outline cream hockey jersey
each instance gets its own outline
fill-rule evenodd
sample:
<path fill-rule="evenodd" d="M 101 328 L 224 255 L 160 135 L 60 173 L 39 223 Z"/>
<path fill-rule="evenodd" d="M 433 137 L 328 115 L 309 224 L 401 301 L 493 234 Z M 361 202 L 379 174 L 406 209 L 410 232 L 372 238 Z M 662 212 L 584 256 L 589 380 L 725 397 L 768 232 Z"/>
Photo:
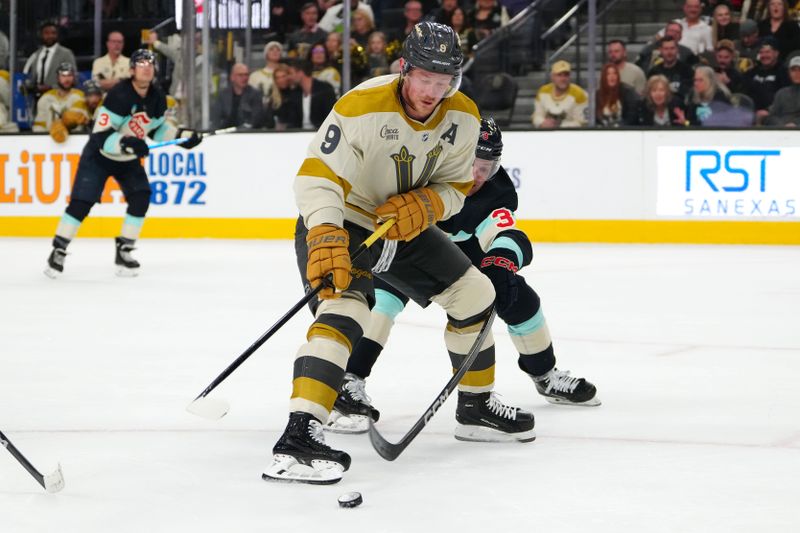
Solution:
<path fill-rule="evenodd" d="M 442 101 L 425 123 L 408 118 L 401 104 L 398 90 L 399 74 L 371 78 L 350 91 L 338 101 L 314 137 L 295 180 L 294 189 L 298 207 L 307 227 L 328 223 L 342 227 L 344 219 L 370 230 L 375 228 L 375 209 L 392 196 L 425 186 L 433 188 L 443 200 L 444 220 L 459 211 L 472 184 L 472 164 L 480 128 L 480 117 L 475 103 L 460 92 Z"/>
<path fill-rule="evenodd" d="M 83 92 L 74 88 L 64 95 L 61 95 L 57 89 L 50 89 L 42 95 L 37 104 L 37 110 L 32 130 L 38 132 L 48 132 L 54 121 L 59 119 L 65 110 L 70 110 L 75 111 L 85 115 L 88 121 L 88 113 Z"/>

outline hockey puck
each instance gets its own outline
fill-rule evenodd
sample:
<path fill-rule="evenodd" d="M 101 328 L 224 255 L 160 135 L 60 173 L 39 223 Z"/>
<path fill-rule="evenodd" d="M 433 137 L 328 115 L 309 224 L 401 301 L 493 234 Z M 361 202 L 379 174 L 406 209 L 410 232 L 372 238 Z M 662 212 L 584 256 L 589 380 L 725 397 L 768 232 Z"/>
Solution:
<path fill-rule="evenodd" d="M 354 508 L 362 504 L 363 500 L 362 495 L 358 492 L 349 492 L 340 496 L 338 499 L 339 506 L 343 508 Z"/>

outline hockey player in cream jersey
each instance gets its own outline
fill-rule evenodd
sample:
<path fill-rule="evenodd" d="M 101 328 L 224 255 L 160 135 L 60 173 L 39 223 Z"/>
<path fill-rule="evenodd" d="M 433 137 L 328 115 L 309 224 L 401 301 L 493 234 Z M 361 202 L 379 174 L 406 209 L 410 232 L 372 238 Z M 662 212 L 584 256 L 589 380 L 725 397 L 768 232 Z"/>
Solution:
<path fill-rule="evenodd" d="M 341 97 L 313 140 L 295 181 L 295 193 L 301 216 L 296 233 L 297 261 L 309 286 L 316 286 L 330 273 L 335 287 L 325 287 L 306 341 L 296 354 L 288 425 L 273 449 L 273 461 L 263 474 L 264 479 L 324 484 L 338 482 L 350 465 L 349 454 L 326 446 L 322 430 L 335 401 L 350 351 L 368 324 L 375 299 L 372 269 L 380 263 L 378 277 L 401 289 L 419 304 L 438 303 L 448 314 L 445 343 L 455 365 L 467 355 L 494 303 L 493 285 L 434 224 L 459 212 L 472 185 L 471 168 L 481 121 L 474 103 L 458 91 L 462 58 L 459 40 L 450 27 L 425 21 L 416 26 L 403 43 L 401 74 L 370 80 Z M 477 395 L 489 419 L 503 421 L 507 432 L 522 442 L 533 440 L 533 414 L 497 402 L 492 392 L 494 381 L 494 342 L 490 335 L 483 344 L 477 361 L 491 369 L 460 385 L 460 390 Z M 349 256 L 380 222 L 390 218 L 397 220 L 381 242 L 353 261 Z"/>
<path fill-rule="evenodd" d="M 70 131 L 82 131 L 83 127 L 89 120 L 88 114 L 83 92 L 75 88 L 75 72 L 72 63 L 65 62 L 59 65 L 57 73 L 58 84 L 56 88 L 50 89 L 42 95 L 37 103 L 37 110 L 33 126 L 33 132 L 49 132 L 56 142 L 65 142 Z"/>

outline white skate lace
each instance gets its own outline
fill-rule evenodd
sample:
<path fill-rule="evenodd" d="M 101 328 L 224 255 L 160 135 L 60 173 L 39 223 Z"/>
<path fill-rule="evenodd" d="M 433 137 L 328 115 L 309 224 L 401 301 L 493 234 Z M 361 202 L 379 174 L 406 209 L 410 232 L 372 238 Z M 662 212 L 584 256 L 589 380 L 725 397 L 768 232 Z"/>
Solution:
<path fill-rule="evenodd" d="M 310 420 L 308 428 L 308 433 L 311 438 L 318 443 L 324 446 L 327 446 L 325 442 L 324 437 L 323 427 L 320 423 L 315 420 Z"/>
<path fill-rule="evenodd" d="M 124 261 L 128 262 L 132 262 L 133 260 L 131 253 L 135 248 L 131 246 L 127 245 L 120 246 L 120 255 Z"/>
<path fill-rule="evenodd" d="M 570 371 L 562 371 L 554 369 L 547 377 L 547 386 L 545 392 L 549 392 L 552 390 L 559 392 L 563 392 L 572 393 L 578 385 L 580 378 L 573 377 L 569 375 Z"/>
<path fill-rule="evenodd" d="M 359 378 L 351 374 L 347 374 L 345 377 L 344 389 L 348 392 L 352 399 L 366 404 L 371 406 L 371 399 L 365 391 L 365 380 Z"/>
<path fill-rule="evenodd" d="M 503 404 L 496 393 L 492 392 L 486 402 L 491 411 L 498 415 L 498 416 L 512 420 L 516 419 L 518 408 Z"/>

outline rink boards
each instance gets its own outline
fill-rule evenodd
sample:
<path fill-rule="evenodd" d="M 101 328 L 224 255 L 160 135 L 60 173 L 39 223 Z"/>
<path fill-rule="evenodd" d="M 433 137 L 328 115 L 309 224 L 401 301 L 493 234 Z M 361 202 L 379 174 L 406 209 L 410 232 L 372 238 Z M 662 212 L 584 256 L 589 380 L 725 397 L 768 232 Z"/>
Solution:
<path fill-rule="evenodd" d="M 718 243 L 800 244 L 800 133 L 792 131 L 600 131 L 504 132 L 504 163 L 521 197 L 517 214 L 523 228 L 537 241 L 567 242 Z M 252 133 L 212 137 L 192 151 L 171 147 L 154 151 L 143 162 L 154 192 L 142 236 L 153 238 L 258 238 L 285 239 L 291 236 L 297 211 L 292 194 L 293 177 L 305 156 L 311 133 Z M 65 144 L 56 144 L 48 135 L 0 136 L 0 236 L 51 236 L 66 204 L 86 135 L 73 135 Z M 95 206 L 78 234 L 83 237 L 117 236 L 125 206 L 115 182 L 109 180 L 101 204 Z"/>

